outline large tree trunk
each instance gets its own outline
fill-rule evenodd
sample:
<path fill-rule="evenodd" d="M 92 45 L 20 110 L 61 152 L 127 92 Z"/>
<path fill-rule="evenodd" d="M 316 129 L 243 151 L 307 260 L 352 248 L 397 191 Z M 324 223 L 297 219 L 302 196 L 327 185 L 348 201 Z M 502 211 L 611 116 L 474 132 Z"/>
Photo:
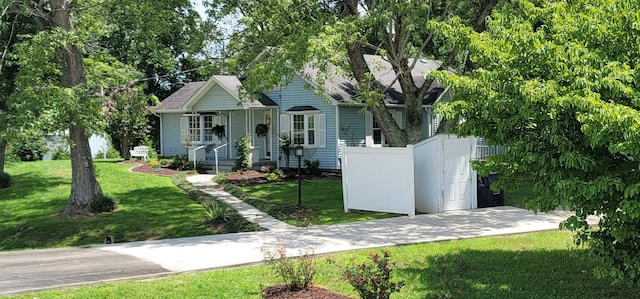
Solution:
<path fill-rule="evenodd" d="M 128 138 L 123 138 L 119 139 L 119 146 L 122 158 L 126 160 L 130 160 L 131 158 L 129 149 L 130 151 L 131 147 L 131 143 Z"/>
<path fill-rule="evenodd" d="M 72 218 L 90 216 L 89 205 L 92 200 L 98 197 L 102 196 L 102 191 L 97 181 L 90 151 L 89 142 L 84 127 L 73 125 L 69 129 L 69 136 L 72 142 L 71 151 L 72 179 L 71 192 L 68 204 L 63 214 L 63 218 Z M 59 53 L 61 73 L 61 85 L 64 87 L 73 87 L 85 83 L 85 79 L 83 57 L 80 48 L 74 44 L 68 44 L 63 48 L 59 49 Z M 62 0 L 50 0 L 51 10 L 51 25 L 54 29 L 57 27 L 67 31 L 74 31 L 70 15 L 72 1 Z"/>
<path fill-rule="evenodd" d="M 95 198 L 102 196 L 102 191 L 100 186 L 96 179 L 95 171 L 92 160 L 88 139 L 84 128 L 80 127 L 70 127 L 69 132 L 70 139 L 74 142 L 71 148 L 72 179 L 71 192 L 68 204 L 63 214 L 63 218 L 72 218 L 83 217 L 91 215 L 89 208 L 90 202 Z"/>

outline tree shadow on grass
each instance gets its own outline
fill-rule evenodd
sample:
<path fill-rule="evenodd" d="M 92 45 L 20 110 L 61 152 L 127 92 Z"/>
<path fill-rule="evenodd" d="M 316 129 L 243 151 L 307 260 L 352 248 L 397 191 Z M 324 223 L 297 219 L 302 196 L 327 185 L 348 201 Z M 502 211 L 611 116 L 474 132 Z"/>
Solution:
<path fill-rule="evenodd" d="M 407 278 L 407 287 L 413 288 L 424 295 L 423 298 L 437 298 L 436 295 L 453 294 L 453 298 L 569 298 L 640 298 L 640 288 L 633 288 L 611 285 L 610 281 L 596 278 L 592 271 L 597 264 L 586 259 L 583 250 L 560 250 L 538 251 L 533 250 L 521 251 L 490 251 L 466 250 L 453 254 L 448 254 L 438 257 L 427 257 L 424 261 L 413 264 L 409 267 L 400 267 L 396 270 Z M 461 262 L 468 266 L 466 270 L 460 270 L 456 262 Z M 442 270 L 445 266 L 448 271 L 445 275 Z M 438 258 L 445 263 L 438 264 Z"/>
<path fill-rule="evenodd" d="M 0 193 L 0 201 L 27 197 L 35 193 L 39 193 L 42 190 L 49 190 L 65 185 L 70 187 L 72 181 L 59 177 L 44 176 L 44 175 L 38 173 L 23 173 L 25 174 L 12 175 L 12 185 L 8 188 L 3 189 Z"/>
<path fill-rule="evenodd" d="M 67 201 L 61 201 L 61 206 L 53 209 L 49 203 L 34 201 L 29 202 L 30 209 L 40 209 L 47 212 L 42 216 L 25 215 L 15 221 L 16 225 L 8 225 L 0 227 L 0 250 L 55 247 L 80 246 L 104 243 L 105 236 L 112 236 L 116 242 L 123 242 L 197 236 L 211 234 L 211 230 L 202 224 L 205 218 L 202 206 L 188 199 L 186 195 L 179 189 L 171 187 L 140 188 L 127 192 L 108 194 L 120 202 L 117 210 L 113 212 L 98 214 L 94 217 L 81 219 L 67 220 L 61 219 L 57 216 Z"/>

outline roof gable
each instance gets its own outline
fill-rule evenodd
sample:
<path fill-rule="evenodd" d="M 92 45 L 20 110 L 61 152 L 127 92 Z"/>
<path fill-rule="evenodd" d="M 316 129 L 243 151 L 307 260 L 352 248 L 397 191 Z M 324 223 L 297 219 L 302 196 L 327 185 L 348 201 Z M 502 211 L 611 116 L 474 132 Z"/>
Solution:
<path fill-rule="evenodd" d="M 166 98 L 154 109 L 157 111 L 180 110 L 187 101 L 207 82 L 201 81 L 197 82 L 191 82 L 186 84 L 181 88 Z"/>
<path fill-rule="evenodd" d="M 255 108 L 271 106 L 277 106 L 277 104 L 267 96 L 263 94 L 258 95 L 258 100 L 254 101 L 242 100 L 240 94 L 241 82 L 236 76 L 218 75 L 213 75 L 208 81 L 192 82 L 187 84 L 161 102 L 155 109 L 158 112 L 171 112 L 188 111 L 198 103 L 213 88 L 217 86 L 221 88 L 240 104 L 241 102 L 244 109 L 251 108 Z"/>

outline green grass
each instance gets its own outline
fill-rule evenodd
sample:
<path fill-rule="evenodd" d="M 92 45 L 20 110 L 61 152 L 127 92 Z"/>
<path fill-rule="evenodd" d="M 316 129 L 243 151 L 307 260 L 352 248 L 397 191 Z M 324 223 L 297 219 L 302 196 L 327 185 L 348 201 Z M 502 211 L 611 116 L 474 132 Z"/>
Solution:
<path fill-rule="evenodd" d="M 190 200 L 188 196 L 171 182 L 171 178 L 153 175 L 127 172 L 131 165 L 122 164 L 111 161 L 96 161 L 97 178 L 105 195 L 118 201 L 118 209 L 114 212 L 101 214 L 91 218 L 76 220 L 62 220 L 59 216 L 64 209 L 68 201 L 71 174 L 70 161 L 11 162 L 7 164 L 6 169 L 13 179 L 13 184 L 10 188 L 0 190 L 0 250 L 79 246 L 91 244 L 102 243 L 105 236 L 112 235 L 116 242 L 123 242 L 195 236 L 213 234 L 213 228 L 204 225 L 204 212 L 201 205 Z"/>
<path fill-rule="evenodd" d="M 511 299 L 526 298 L 639 298 L 640 289 L 617 286 L 613 287 L 608 281 L 596 279 L 591 273 L 595 264 L 584 257 L 584 250 L 571 247 L 571 233 L 555 231 L 498 237 L 482 238 L 391 247 L 387 248 L 395 265 L 392 275 L 394 280 L 405 280 L 406 286 L 391 298 L 430 298 L 447 290 L 443 286 L 443 277 L 439 275 L 435 261 L 439 256 L 448 260 L 459 259 L 470 266 L 466 272 L 458 271 L 448 278 L 457 280 L 456 298 L 507 298 Z M 23 295 L 15 298 L 211 298 L 260 298 L 259 293 L 264 287 L 281 282 L 271 269 L 264 265 L 179 275 L 152 281 L 132 281 L 108 283 L 95 286 L 50 291 Z M 328 255 L 318 258 L 316 284 L 353 297 L 358 297 L 354 289 L 343 280 L 340 274 L 351 259 L 363 260 L 368 253 L 381 251 L 372 249 Z"/>
<path fill-rule="evenodd" d="M 332 224 L 395 217 L 399 215 L 387 213 L 352 210 L 349 214 L 344 212 L 344 207 L 341 180 L 331 179 L 320 179 L 316 180 L 304 180 L 301 189 L 302 208 L 298 208 L 298 187 L 297 182 L 284 182 L 244 186 L 240 188 L 224 184 L 225 190 L 237 197 L 263 211 L 280 220 L 296 226 Z"/>

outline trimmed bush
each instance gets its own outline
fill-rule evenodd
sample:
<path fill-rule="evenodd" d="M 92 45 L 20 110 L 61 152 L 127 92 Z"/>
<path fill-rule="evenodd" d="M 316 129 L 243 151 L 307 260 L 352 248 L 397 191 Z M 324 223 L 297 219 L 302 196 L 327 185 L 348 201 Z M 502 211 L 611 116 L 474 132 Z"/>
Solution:
<path fill-rule="evenodd" d="M 110 212 L 114 211 L 117 207 L 117 205 L 116 201 L 109 197 L 104 195 L 94 199 L 90 204 L 90 208 L 91 212 L 96 213 Z"/>
<path fill-rule="evenodd" d="M 0 174 L 0 189 L 7 188 L 10 186 L 11 186 L 11 177 L 8 173 L 2 172 Z"/>

